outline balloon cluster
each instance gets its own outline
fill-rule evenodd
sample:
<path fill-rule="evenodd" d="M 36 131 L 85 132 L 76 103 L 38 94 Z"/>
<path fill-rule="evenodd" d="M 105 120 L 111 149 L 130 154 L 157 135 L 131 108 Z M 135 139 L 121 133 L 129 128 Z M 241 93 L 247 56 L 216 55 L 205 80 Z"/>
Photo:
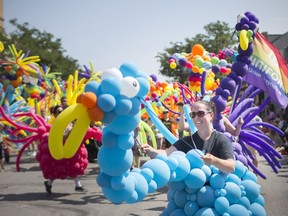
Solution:
<path fill-rule="evenodd" d="M 55 160 L 50 153 L 48 146 L 48 133 L 47 133 L 41 138 L 41 142 L 38 145 L 38 151 L 36 157 L 36 159 L 39 163 L 41 171 L 42 170 L 44 178 L 49 179 L 65 179 L 69 177 L 74 178 L 75 178 L 84 174 L 86 169 L 88 165 L 87 152 L 86 148 L 83 143 L 80 146 L 78 150 L 75 155 L 71 158 L 67 159 Z"/>
<path fill-rule="evenodd" d="M 39 71 L 37 62 L 41 61 L 40 60 L 39 56 L 32 56 L 28 57 L 29 53 L 24 54 L 22 50 L 18 51 L 16 49 L 14 45 L 10 45 L 12 46 L 9 46 L 10 51 L 13 57 L 11 60 L 5 61 L 0 61 L 1 65 L 4 66 L 5 70 L 6 73 L 2 77 L 5 88 L 8 87 L 13 89 L 21 85 L 24 79 L 24 75 L 30 77 L 30 76 L 37 77 Z"/>
<path fill-rule="evenodd" d="M 258 30 L 258 25 L 259 21 L 251 12 L 247 12 L 243 15 L 238 15 L 238 22 L 236 25 L 236 29 L 239 33 L 240 44 L 238 47 L 238 54 L 236 58 L 236 62 L 234 62 L 231 68 L 231 72 L 228 76 L 221 80 L 220 85 L 216 90 L 216 95 L 212 98 L 212 102 L 216 105 L 215 106 L 217 113 L 215 117 L 216 120 L 214 126 L 216 130 L 224 132 L 224 126 L 222 121 L 221 123 L 222 116 L 221 112 L 225 109 L 227 103 L 228 97 L 234 94 L 237 84 L 238 86 L 238 91 L 240 91 L 241 86 L 243 77 L 247 73 L 249 64 L 251 64 L 251 60 L 250 57 L 253 53 L 253 49 L 252 38 L 254 38 Z M 249 34 L 244 34 L 241 32 L 247 32 L 248 29 Z M 239 93 L 235 96 L 238 97 Z"/>
<path fill-rule="evenodd" d="M 160 163 L 153 167 L 154 174 L 156 181 L 159 185 L 164 185 L 169 178 L 168 183 L 169 190 L 167 195 L 168 199 L 168 205 L 161 215 L 176 215 L 193 215 L 197 216 L 204 215 L 223 215 L 227 216 L 246 215 L 267 215 L 264 206 L 264 198 L 260 193 L 262 188 L 257 183 L 257 179 L 256 175 L 248 170 L 240 161 L 236 161 L 236 167 L 234 173 L 226 174 L 223 173 L 213 166 L 207 167 L 201 158 L 202 152 L 198 150 L 190 150 L 186 155 L 182 152 L 173 152 L 169 157 L 158 156 L 156 160 L 162 160 L 166 163 L 161 164 L 161 169 L 170 169 L 170 178 L 162 175 L 159 169 Z"/>
<path fill-rule="evenodd" d="M 200 89 L 201 83 L 204 82 L 205 84 L 205 89 L 209 91 L 211 90 L 215 90 L 219 85 L 218 81 L 215 82 L 215 74 L 219 72 L 223 74 L 228 75 L 231 71 L 231 64 L 227 62 L 226 57 L 227 52 L 219 51 L 217 55 L 214 53 L 208 53 L 201 44 L 195 44 L 192 48 L 190 54 L 182 53 L 176 53 L 169 57 L 170 69 L 174 69 L 179 65 L 189 71 L 190 71 L 189 75 L 188 80 L 190 84 L 189 89 L 197 92 L 201 92 Z M 205 76 L 202 74 L 205 73 Z"/>

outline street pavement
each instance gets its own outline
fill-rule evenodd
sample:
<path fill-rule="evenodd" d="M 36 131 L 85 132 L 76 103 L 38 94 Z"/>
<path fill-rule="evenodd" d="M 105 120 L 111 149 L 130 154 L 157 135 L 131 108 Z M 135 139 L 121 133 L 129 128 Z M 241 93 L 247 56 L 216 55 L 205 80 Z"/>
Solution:
<path fill-rule="evenodd" d="M 147 195 L 143 201 L 133 204 L 125 204 L 115 205 L 105 198 L 96 182 L 96 177 L 99 172 L 99 167 L 97 163 L 91 163 L 89 164 L 85 175 L 81 177 L 81 184 L 87 189 L 83 192 L 74 192 L 74 180 L 57 180 L 53 183 L 52 194 L 47 194 L 44 187 L 44 179 L 38 165 L 37 161 L 33 158 L 25 155 L 21 160 L 21 171 L 17 173 L 15 163 L 16 157 L 12 155 L 10 164 L 6 165 L 6 172 L 0 172 L 0 216 L 84 216 L 88 216 L 92 215 L 107 216 L 113 215 L 122 216 L 149 216 L 160 215 L 167 205 L 167 187 Z M 281 161 L 282 167 L 277 175 L 271 168 L 266 161 L 260 159 L 259 169 L 267 176 L 266 180 L 258 178 L 258 182 L 262 189 L 261 193 L 265 199 L 265 207 L 267 215 L 280 216 L 288 215 L 288 156 L 284 156 Z M 149 158 L 142 157 L 143 162 Z"/>

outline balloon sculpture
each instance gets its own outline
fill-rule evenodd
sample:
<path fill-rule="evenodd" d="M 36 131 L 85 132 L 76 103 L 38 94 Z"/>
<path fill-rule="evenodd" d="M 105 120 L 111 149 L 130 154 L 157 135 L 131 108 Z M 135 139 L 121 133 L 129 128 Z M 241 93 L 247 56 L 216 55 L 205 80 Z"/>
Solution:
<path fill-rule="evenodd" d="M 2 116 L 14 129 L 13 133 L 22 129 L 32 135 L 22 139 L 7 139 L 11 142 L 25 142 L 17 158 L 17 167 L 18 171 L 21 156 L 26 147 L 33 142 L 39 140 L 38 152 L 36 157 L 45 178 L 53 179 L 58 178 L 75 177 L 84 173 L 87 166 L 87 153 L 83 143 L 87 139 L 94 137 L 103 142 L 98 154 L 98 162 L 101 170 L 96 179 L 104 194 L 113 203 L 134 203 L 143 200 L 148 194 L 168 185 L 168 205 L 161 215 L 221 215 L 225 216 L 244 215 L 266 215 L 264 197 L 260 194 L 261 188 L 257 181 L 257 176 L 249 170 L 248 166 L 252 167 L 254 172 L 265 178 L 263 174 L 251 163 L 253 157 L 247 147 L 249 145 L 256 149 L 269 163 L 275 172 L 281 167 L 276 157 L 282 157 L 269 145 L 273 142 L 256 127 L 266 126 L 281 134 L 280 130 L 267 123 L 256 123 L 251 120 L 269 103 L 269 98 L 259 107 L 252 106 L 255 95 L 259 94 L 260 90 L 250 85 L 239 99 L 242 81 L 251 63 L 250 57 L 254 51 L 252 42 L 258 30 L 259 19 L 249 12 L 238 16 L 236 27 L 239 39 L 239 44 L 237 52 L 226 48 L 215 55 L 207 54 L 202 45 L 197 44 L 192 47 L 191 53 L 186 55 L 176 54 L 169 58 L 169 62 L 172 69 L 179 65 L 191 71 L 188 79 L 190 87 L 174 82 L 173 87 L 164 82 L 159 82 L 155 76 L 148 76 L 131 63 L 122 64 L 119 69 L 113 68 L 103 71 L 100 81 L 100 72 L 96 73 L 86 67 L 84 72 L 79 73 L 83 78 L 78 82 L 78 71 L 67 79 L 66 95 L 69 100 L 69 106 L 57 117 L 52 125 L 46 123 L 43 118 L 31 111 L 18 114 L 13 112 L 10 117 L 1 107 L 0 112 Z M 206 95 L 207 91 L 216 95 L 211 100 L 215 105 L 217 111 L 214 124 L 215 129 L 224 133 L 232 140 L 236 159 L 236 168 L 234 172 L 229 174 L 224 174 L 215 167 L 205 165 L 201 157 L 203 153 L 196 149 L 190 151 L 186 154 L 177 151 L 168 156 L 160 155 L 144 163 L 141 169 L 135 168 L 129 171 L 134 157 L 131 149 L 134 144 L 134 130 L 139 124 L 143 127 L 148 128 L 141 120 L 141 116 L 147 115 L 158 129 L 172 144 L 178 139 L 161 123 L 158 116 L 164 108 L 177 115 L 175 105 L 179 100 L 190 105 Z M 30 78 L 37 73 L 41 74 L 41 69 L 37 65 L 38 57 L 28 57 L 19 52 L 12 45 L 11 50 L 15 57 L 12 62 L 0 62 L 2 65 L 7 65 L 3 89 L 8 90 L 15 94 L 15 88 L 20 86 L 24 78 L 35 85 L 34 80 Z M 238 141 L 226 131 L 223 121 L 223 112 L 229 113 L 228 119 L 235 126 L 240 115 L 244 120 Z M 31 127 L 24 123 L 15 123 L 18 117 L 28 117 L 34 120 L 37 128 Z M 102 132 L 88 127 L 91 121 L 99 121 L 106 125 Z M 196 129 L 188 115 L 190 111 L 189 106 L 184 106 L 184 112 L 192 132 Z M 67 125 L 73 122 L 74 126 L 67 139 L 63 141 L 63 135 Z M 52 82 L 58 94 L 62 96 L 64 89 L 54 78 Z M 227 76 L 220 81 L 214 77 L 219 72 Z M 235 63 L 228 64 L 226 57 L 231 57 Z M 227 111 L 228 99 L 234 96 Z M 34 89 L 29 92 L 33 97 Z"/>

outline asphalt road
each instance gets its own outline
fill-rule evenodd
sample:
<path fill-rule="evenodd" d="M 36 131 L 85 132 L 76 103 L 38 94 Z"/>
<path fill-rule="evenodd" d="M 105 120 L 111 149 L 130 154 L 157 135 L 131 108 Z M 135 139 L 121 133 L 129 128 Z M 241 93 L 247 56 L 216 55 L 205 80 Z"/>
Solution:
<path fill-rule="evenodd" d="M 11 163 L 6 166 L 6 172 L 0 172 L 0 216 L 81 216 L 100 215 L 107 216 L 114 215 L 121 216 L 160 215 L 167 204 L 166 187 L 152 194 L 149 194 L 143 201 L 133 204 L 125 204 L 115 205 L 105 198 L 101 191 L 101 189 L 96 183 L 96 177 L 99 170 L 97 163 L 91 163 L 88 167 L 85 176 L 81 176 L 81 183 L 86 188 L 86 192 L 74 192 L 74 180 L 56 180 L 52 187 L 53 194 L 49 196 L 46 192 L 43 184 L 44 180 L 36 160 L 25 155 L 21 161 L 21 171 L 17 173 L 15 163 L 15 157 L 11 157 Z M 267 176 L 266 180 L 258 178 L 258 182 L 262 188 L 261 194 L 265 197 L 265 207 L 267 215 L 280 216 L 288 215 L 288 156 L 284 156 L 281 161 L 282 167 L 278 174 L 274 173 L 266 161 L 260 160 L 259 166 L 262 172 Z"/>

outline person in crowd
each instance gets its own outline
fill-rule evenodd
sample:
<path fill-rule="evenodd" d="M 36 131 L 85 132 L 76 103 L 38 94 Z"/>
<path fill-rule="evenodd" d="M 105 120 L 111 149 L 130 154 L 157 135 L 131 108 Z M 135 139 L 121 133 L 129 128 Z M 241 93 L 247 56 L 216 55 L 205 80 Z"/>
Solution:
<path fill-rule="evenodd" d="M 95 163 L 96 161 L 97 156 L 98 152 L 98 146 L 96 140 L 93 138 L 91 138 L 88 140 L 88 144 L 85 145 L 86 148 L 88 153 L 88 159 L 89 163 Z M 96 122 L 91 120 L 90 125 L 91 128 L 96 127 Z"/>
<path fill-rule="evenodd" d="M 1 172 L 5 171 L 4 162 L 4 153 L 5 155 L 4 150 L 5 146 L 4 142 L 3 133 L 4 129 L 4 125 L 1 121 L 0 123 L 0 172 Z"/>
<path fill-rule="evenodd" d="M 169 113 L 168 110 L 164 110 L 163 113 L 163 118 L 161 119 L 163 123 L 172 134 L 172 128 L 173 124 L 172 126 L 173 123 L 177 124 L 177 122 L 174 117 L 169 117 Z M 170 147 L 171 145 L 171 144 L 164 136 L 165 149 Z M 178 136 L 178 131 L 176 135 Z"/>
<path fill-rule="evenodd" d="M 66 96 L 62 96 L 60 102 L 61 100 L 61 105 L 63 109 L 66 109 L 69 105 L 68 104 L 68 100 Z"/>
<path fill-rule="evenodd" d="M 138 168 L 140 168 L 140 164 L 141 150 L 140 150 L 141 148 L 139 136 L 139 132 L 140 128 L 138 125 L 134 130 L 134 144 L 132 148 L 133 154 L 133 161 L 131 167 L 132 170 L 135 166 Z"/>
<path fill-rule="evenodd" d="M 184 112 L 184 103 L 182 102 L 178 102 L 177 104 L 178 112 L 180 113 L 179 117 L 179 121 L 177 122 L 178 124 L 178 132 L 179 138 L 183 138 L 185 133 L 185 132 L 189 132 L 190 131 L 189 126 L 185 119 Z"/>
<path fill-rule="evenodd" d="M 54 181 L 54 179 L 50 179 L 46 181 L 44 181 L 44 183 L 46 191 L 48 194 L 52 194 L 52 185 Z M 54 115 L 56 119 L 57 117 L 63 110 L 62 106 L 58 105 L 55 105 L 51 110 L 53 115 Z M 75 184 L 75 191 L 80 191 L 78 192 L 84 191 L 84 189 L 81 184 L 79 177 L 77 177 L 73 179 Z M 73 126 L 72 123 L 70 123 L 65 130 L 63 138 L 65 141 L 69 135 L 70 131 L 71 131 Z"/>
<path fill-rule="evenodd" d="M 230 173 L 235 171 L 235 165 L 233 149 L 231 142 L 224 134 L 212 129 L 211 125 L 214 117 L 214 112 L 210 102 L 204 101 L 196 101 L 192 107 L 190 115 L 197 129 L 195 133 L 178 140 L 173 145 L 168 148 L 164 150 L 159 150 L 153 149 L 150 145 L 146 144 L 142 144 L 142 151 L 147 154 L 152 158 L 156 157 L 159 154 L 165 154 L 169 156 L 172 152 L 177 151 L 181 151 L 186 153 L 192 149 L 197 149 L 202 150 L 204 154 L 202 158 L 207 165 L 212 165 L 216 167 L 224 173 Z"/>

